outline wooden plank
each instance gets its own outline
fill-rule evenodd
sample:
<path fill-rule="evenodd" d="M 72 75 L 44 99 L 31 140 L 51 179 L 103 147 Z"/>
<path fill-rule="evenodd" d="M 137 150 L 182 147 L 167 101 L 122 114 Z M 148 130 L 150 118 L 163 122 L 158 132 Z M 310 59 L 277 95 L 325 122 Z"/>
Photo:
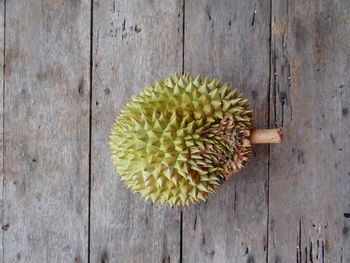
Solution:
<path fill-rule="evenodd" d="M 90 0 L 73 1 L 59 0 L 51 1 L 27 0 L 25 1 L 6 1 L 6 87 L 5 91 L 4 166 L 4 221 L 10 224 L 9 230 L 4 233 L 4 262 L 87 262 L 88 234 L 88 192 L 89 112 L 89 72 L 90 58 L 89 54 L 90 22 Z"/>
<path fill-rule="evenodd" d="M 272 67 L 271 98 L 271 126 L 279 126 L 283 124 L 285 128 L 285 139 L 282 145 L 271 147 L 270 176 L 270 210 L 269 258 L 271 262 L 350 262 L 350 241 L 349 236 L 350 218 L 346 217 L 350 211 L 350 172 L 349 168 L 350 144 L 350 116 L 348 112 L 350 97 L 349 52 L 350 32 L 349 21 L 350 2 L 346 0 L 323 1 L 287 1 L 273 0 L 272 17 Z"/>
<path fill-rule="evenodd" d="M 4 208 L 3 183 L 3 149 L 4 151 L 3 144 L 3 99 L 4 77 L 4 42 L 5 34 L 4 36 L 5 20 L 5 0 L 0 0 L 0 86 L 0 142 L 0 206 L 2 212 Z M 4 243 L 0 242 L 0 262 L 4 263 L 3 262 L 3 244 Z M 0 225 L 7 225 L 4 221 L 3 214 L 1 211 L 0 219 Z M 0 231 L 0 240 L 3 240 L 3 231 Z"/>
<path fill-rule="evenodd" d="M 185 70 L 195 75 L 199 73 L 215 77 L 240 89 L 251 102 L 251 107 L 254 111 L 254 127 L 267 128 L 268 122 L 269 55 L 269 16 L 270 12 L 269 1 L 205 1 L 186 1 L 185 10 Z M 183 262 L 262 262 L 266 260 L 267 235 L 267 167 L 268 151 L 266 145 L 254 146 L 254 155 L 244 169 L 218 189 L 215 195 L 211 195 L 207 201 L 193 207 L 185 208 L 183 214 Z"/>
<path fill-rule="evenodd" d="M 104 260 L 111 262 L 178 262 L 180 249 L 180 212 L 167 206 L 153 205 L 149 202 L 145 203 L 139 195 L 133 195 L 120 180 L 112 166 L 108 142 L 111 128 L 117 114 L 128 100 L 141 89 L 145 88 L 148 83 L 154 83 L 155 78 L 163 78 L 166 74 L 181 73 L 182 61 L 182 7 L 180 1 L 163 0 L 145 1 L 108 1 L 94 2 L 93 33 L 93 80 L 92 103 L 92 156 L 91 229 L 91 262 L 100 262 Z"/>

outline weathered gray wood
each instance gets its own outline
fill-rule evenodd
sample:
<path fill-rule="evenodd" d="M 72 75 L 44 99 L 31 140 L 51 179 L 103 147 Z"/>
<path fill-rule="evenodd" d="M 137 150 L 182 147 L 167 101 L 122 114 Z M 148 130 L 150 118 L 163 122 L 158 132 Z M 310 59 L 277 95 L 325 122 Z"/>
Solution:
<path fill-rule="evenodd" d="M 255 127 L 266 128 L 268 124 L 269 54 L 269 1 L 192 1 L 186 1 L 185 8 L 185 70 L 195 74 L 201 73 L 205 76 L 215 77 L 240 89 L 251 102 L 251 108 L 255 111 L 254 120 Z M 254 155 L 244 169 L 227 182 L 213 195 L 204 203 L 184 209 L 183 218 L 183 262 L 262 262 L 266 261 L 267 237 L 267 163 L 268 153 L 266 145 L 254 146 Z"/>
<path fill-rule="evenodd" d="M 272 1 L 271 72 L 269 68 L 270 1 L 213 1 L 185 0 L 185 71 L 216 77 L 237 87 L 251 100 L 255 115 L 255 127 L 266 128 L 268 123 L 268 98 L 270 102 L 270 127 L 286 126 L 284 144 L 270 146 L 270 168 L 268 177 L 268 146 L 254 146 L 255 155 L 243 170 L 219 189 L 207 202 L 183 210 L 183 262 L 265 262 L 267 257 L 269 262 L 350 262 L 350 175 L 349 163 L 350 123 L 350 76 L 349 72 L 350 4 L 347 0 L 321 1 Z M 89 124 L 90 78 L 89 74 L 90 50 L 90 1 L 41 0 L 7 1 L 7 26 L 4 32 L 5 0 L 0 0 L 0 188 L 1 224 L 11 224 L 7 232 L 0 231 L 0 262 L 88 262 Z M 111 165 L 108 142 L 108 135 L 116 114 L 130 97 L 158 77 L 182 71 L 182 28 L 183 14 L 181 1 L 162 0 L 134 1 L 94 1 L 92 121 L 91 262 L 178 262 L 180 258 L 180 215 L 179 210 L 143 202 L 138 195 L 134 196 L 120 181 Z M 6 64 L 5 77 L 2 70 L 2 64 Z M 269 73 L 271 78 L 269 95 Z"/>
<path fill-rule="evenodd" d="M 286 1 L 274 0 L 272 11 L 272 69 L 271 96 L 271 126 L 285 126 L 285 141 L 280 145 L 271 147 L 270 176 L 270 209 L 269 258 L 271 262 L 350 262 L 350 240 L 349 236 L 350 218 L 345 218 L 344 213 L 350 213 L 350 116 L 348 112 L 350 105 L 350 62 L 349 58 L 350 24 L 349 16 L 350 2 L 346 0 L 322 1 Z"/>
<path fill-rule="evenodd" d="M 100 262 L 104 260 L 111 262 L 178 262 L 180 251 L 180 212 L 167 206 L 153 205 L 149 202 L 145 203 L 139 195 L 133 195 L 116 174 L 111 162 L 109 145 L 108 145 L 110 130 L 117 114 L 128 100 L 141 89 L 145 88 L 147 83 L 152 82 L 157 78 L 163 78 L 166 74 L 181 73 L 182 59 L 182 9 L 181 2 L 169 0 L 139 1 L 108 1 L 94 1 L 93 34 L 93 80 L 92 103 L 92 156 L 91 225 L 91 262 Z"/>
<path fill-rule="evenodd" d="M 4 75 L 3 77 L 4 70 L 3 65 L 4 67 L 4 30 L 5 16 L 4 12 L 5 8 L 5 0 L 0 0 L 0 207 L 1 211 L 0 218 L 0 225 L 6 225 L 5 221 L 4 223 L 3 212 L 2 214 L 4 204 L 3 187 L 3 149 L 4 151 L 3 144 L 3 95 Z M 0 242 L 0 262 L 4 263 L 3 262 L 3 244 L 4 243 Z M 0 240 L 3 240 L 3 233 L 4 232 L 0 231 Z"/>
<path fill-rule="evenodd" d="M 75 258 L 78 262 L 87 262 L 88 234 L 88 192 L 89 112 L 89 76 L 90 0 L 73 1 L 59 0 L 54 1 L 26 0 L 24 1 L 6 1 L 6 52 L 4 132 L 5 149 L 4 154 L 4 222 L 9 223 L 11 227 L 4 234 L 4 262 L 74 262 Z"/>

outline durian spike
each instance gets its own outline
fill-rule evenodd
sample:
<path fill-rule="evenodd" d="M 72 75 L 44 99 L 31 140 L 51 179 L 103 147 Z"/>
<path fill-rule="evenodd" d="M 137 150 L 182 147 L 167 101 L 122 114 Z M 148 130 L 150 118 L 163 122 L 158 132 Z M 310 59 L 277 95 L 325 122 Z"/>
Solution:
<path fill-rule="evenodd" d="M 282 128 L 277 128 L 275 129 L 257 129 L 252 131 L 251 138 L 251 143 L 254 144 L 273 143 L 281 143 L 283 139 L 283 132 Z"/>

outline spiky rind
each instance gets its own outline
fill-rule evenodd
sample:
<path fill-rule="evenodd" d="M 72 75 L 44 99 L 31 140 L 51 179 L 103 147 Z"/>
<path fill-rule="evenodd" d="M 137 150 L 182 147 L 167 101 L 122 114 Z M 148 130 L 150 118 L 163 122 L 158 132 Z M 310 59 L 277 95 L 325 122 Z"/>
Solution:
<path fill-rule="evenodd" d="M 149 85 L 137 95 L 130 100 L 117 118 L 113 126 L 110 138 L 110 143 L 112 154 L 112 161 L 119 175 L 134 192 L 141 192 L 141 198 L 150 199 L 154 202 L 167 203 L 171 205 L 188 205 L 207 198 L 209 193 L 213 193 L 218 186 L 241 168 L 249 158 L 251 152 L 250 135 L 252 111 L 248 109 L 249 103 L 237 90 L 233 90 L 226 84 L 220 84 L 219 80 L 206 78 L 202 81 L 199 74 L 195 79 L 190 74 L 185 73 L 181 76 L 166 77 L 164 81 L 157 80 L 154 86 Z"/>

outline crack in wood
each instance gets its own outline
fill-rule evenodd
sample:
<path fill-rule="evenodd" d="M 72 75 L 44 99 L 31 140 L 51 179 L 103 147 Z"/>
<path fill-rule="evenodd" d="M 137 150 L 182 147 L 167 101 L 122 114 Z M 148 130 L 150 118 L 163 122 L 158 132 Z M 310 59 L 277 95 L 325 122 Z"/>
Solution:
<path fill-rule="evenodd" d="M 197 209 L 195 213 L 194 224 L 194 228 L 193 226 L 194 231 L 196 231 L 197 221 Z"/>
<path fill-rule="evenodd" d="M 322 239 L 322 263 L 324 263 L 325 253 L 325 243 Z"/>
<path fill-rule="evenodd" d="M 277 80 L 277 74 L 276 70 L 277 56 L 276 54 L 273 54 L 272 66 L 273 72 L 273 107 L 274 113 L 273 111 L 274 117 L 274 125 L 277 126 L 277 85 L 278 87 Z M 275 49 L 275 40 L 274 42 L 274 51 Z"/>
<path fill-rule="evenodd" d="M 313 244 L 310 238 L 309 245 L 309 249 L 310 247 L 309 251 L 309 255 L 310 263 L 313 263 Z"/>
<path fill-rule="evenodd" d="M 300 263 L 302 262 L 302 221 L 300 218 L 299 222 L 299 226 L 297 238 L 297 261 L 295 262 Z"/>
<path fill-rule="evenodd" d="M 254 27 L 255 19 L 256 14 L 256 10 L 254 10 L 252 19 L 251 26 Z"/>

